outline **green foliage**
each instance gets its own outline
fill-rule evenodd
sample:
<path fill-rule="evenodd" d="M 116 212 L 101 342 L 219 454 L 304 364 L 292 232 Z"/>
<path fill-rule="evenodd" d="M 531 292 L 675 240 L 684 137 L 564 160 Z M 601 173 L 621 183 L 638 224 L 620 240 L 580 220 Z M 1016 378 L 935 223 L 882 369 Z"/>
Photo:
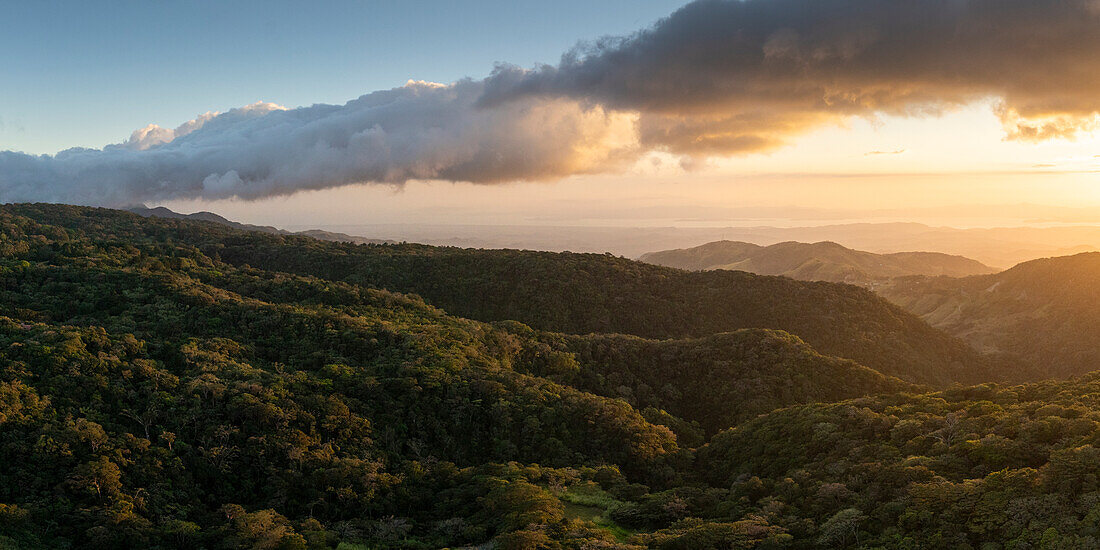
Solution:
<path fill-rule="evenodd" d="M 616 464 L 637 478 L 665 484 L 678 476 L 669 463 L 680 453 L 670 430 L 649 423 L 628 404 L 525 373 L 547 368 L 563 373 L 577 366 L 572 354 L 556 352 L 538 366 L 520 364 L 537 343 L 477 322 L 451 317 L 417 299 L 355 285 L 228 265 L 178 241 L 173 230 L 147 237 L 118 236 L 105 226 L 130 217 L 109 211 L 76 208 L 99 233 L 92 237 L 0 210 L 5 243 L 18 242 L 1 261 L 17 268 L 0 279 L 0 324 L 0 495 L 6 516 L 23 518 L 0 527 L 0 533 L 19 541 L 48 541 L 51 545 L 152 547 L 239 546 L 262 548 L 330 547 L 342 542 L 421 547 L 479 543 L 529 524 L 563 523 L 560 513 L 511 516 L 525 495 L 497 495 L 500 482 L 533 488 L 544 476 L 539 466 L 516 475 L 511 468 L 475 470 L 485 465 L 515 461 L 559 467 Z M 502 508 L 488 512 L 482 504 L 503 497 Z M 136 228 L 159 229 L 152 220 L 138 221 Z M 208 224 L 191 223 L 185 227 L 202 232 Z"/>
<path fill-rule="evenodd" d="M 1039 547 L 1059 541 L 1054 547 L 1083 548 L 1097 545 L 1100 492 L 1096 474 L 1100 464 L 1100 378 L 1094 374 L 1080 380 L 1010 387 L 982 386 L 956 389 L 937 394 L 868 397 L 832 404 L 802 405 L 773 412 L 716 435 L 699 454 L 699 471 L 706 472 L 709 484 L 731 487 L 732 494 L 743 494 L 741 513 L 766 514 L 798 538 L 814 536 L 820 544 L 918 547 L 923 543 L 946 547 L 999 541 L 1007 547 Z"/>
<path fill-rule="evenodd" d="M 677 418 L 697 423 L 709 435 L 771 410 L 794 404 L 819 401 L 834 401 L 871 394 L 915 390 L 919 388 L 850 361 L 820 355 L 797 337 L 780 331 L 761 329 L 745 329 L 698 339 L 658 341 L 619 335 L 558 336 L 547 334 L 541 338 L 559 349 L 570 350 L 582 367 L 565 373 L 536 373 L 597 394 L 623 399 L 642 411 L 651 422 L 668 426 L 684 441 L 697 441 L 701 436 L 691 433 L 691 426 L 676 422 Z"/>
<path fill-rule="evenodd" d="M 166 219 L 149 219 L 117 211 L 50 205 L 9 205 L 4 211 L 48 226 L 37 233 L 18 258 L 44 260 L 59 254 L 87 253 L 90 244 L 77 244 L 77 236 L 112 241 L 119 253 L 155 272 L 177 271 L 190 261 L 201 267 L 215 260 L 228 265 L 289 273 L 414 294 L 452 314 L 487 322 L 516 320 L 538 329 L 576 334 L 620 333 L 652 338 L 700 337 L 743 328 L 771 328 L 794 334 L 824 354 L 851 359 L 883 373 L 917 383 L 939 386 L 1024 376 L 1015 365 L 984 359 L 961 341 L 935 330 L 909 313 L 866 290 L 843 284 L 798 281 L 734 271 L 687 272 L 605 255 L 502 250 L 478 250 L 405 244 L 362 245 L 321 241 L 307 237 L 244 232 L 216 224 Z M 315 298 L 336 304 L 337 296 L 328 293 Z"/>
<path fill-rule="evenodd" d="M 847 358 L 912 382 L 937 385 L 992 379 L 1004 365 L 991 365 L 963 343 L 931 328 L 910 314 L 863 289 L 838 284 L 811 283 L 730 271 L 686 272 L 603 255 L 500 250 L 470 250 L 409 245 L 360 246 L 257 235 L 246 242 L 227 244 L 217 252 L 226 261 L 413 293 L 454 314 L 484 321 L 516 320 L 539 329 L 578 334 L 621 333 L 650 338 L 697 337 L 744 328 L 771 328 L 793 333 L 824 353 Z"/>
<path fill-rule="evenodd" d="M 872 295 L 840 285 L 809 284 L 743 274 L 693 275 L 603 256 L 455 250 L 413 246 L 347 246 L 294 237 L 247 233 L 202 222 L 146 219 L 116 211 L 48 205 L 0 206 L 0 548 L 435 548 L 492 545 L 501 548 L 700 548 L 935 547 L 1070 548 L 1095 546 L 1100 522 L 1100 380 L 956 388 L 933 394 L 882 372 L 935 383 L 992 376 L 989 364 Z M 827 348 L 873 359 L 876 370 L 815 351 Z M 589 331 L 635 332 L 633 337 Z"/>

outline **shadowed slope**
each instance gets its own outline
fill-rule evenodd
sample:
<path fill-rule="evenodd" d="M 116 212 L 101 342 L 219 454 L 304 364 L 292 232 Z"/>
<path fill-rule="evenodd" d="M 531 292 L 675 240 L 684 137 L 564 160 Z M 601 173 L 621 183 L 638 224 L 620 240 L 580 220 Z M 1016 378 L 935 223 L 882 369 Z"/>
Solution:
<path fill-rule="evenodd" d="M 936 326 L 969 342 L 978 349 L 1013 354 L 1038 367 L 1047 376 L 1068 376 L 1081 374 L 1100 368 L 1100 253 L 1091 252 L 1069 256 L 1036 260 L 1024 263 L 998 274 L 957 279 L 943 278 L 914 278 L 900 279 L 882 289 L 882 294 Z"/>

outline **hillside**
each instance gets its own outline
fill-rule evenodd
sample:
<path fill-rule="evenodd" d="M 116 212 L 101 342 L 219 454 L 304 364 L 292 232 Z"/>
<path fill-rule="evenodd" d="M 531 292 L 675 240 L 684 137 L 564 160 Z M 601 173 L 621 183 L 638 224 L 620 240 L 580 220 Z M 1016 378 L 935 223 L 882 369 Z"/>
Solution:
<path fill-rule="evenodd" d="M 293 232 L 270 226 L 263 226 L 236 222 L 211 212 L 203 211 L 187 214 L 178 213 L 165 207 L 148 208 L 143 206 L 134 206 L 127 211 L 146 217 L 207 221 L 238 229 L 276 234 L 291 235 L 302 235 L 322 240 L 340 242 L 348 242 L 360 244 L 394 242 L 380 239 L 375 239 L 316 229 Z"/>
<path fill-rule="evenodd" d="M 915 391 L 919 388 L 850 361 L 821 355 L 796 337 L 784 332 L 765 329 L 744 329 L 697 339 L 677 340 L 649 340 L 625 335 L 596 335 L 574 336 L 546 334 L 541 338 L 553 350 L 564 350 L 575 355 L 579 368 L 561 373 L 542 373 L 555 380 L 601 395 L 623 399 L 639 410 L 664 410 L 686 421 L 698 423 L 707 436 L 760 414 L 797 403 L 837 401 L 863 395 Z"/>
<path fill-rule="evenodd" d="M 996 270 L 968 258 L 933 252 L 902 252 L 886 254 L 877 254 L 850 249 L 833 242 L 802 243 L 798 242 L 786 242 L 765 246 L 733 241 L 717 241 L 692 248 L 651 252 L 640 257 L 644 262 L 690 270 L 708 270 L 715 269 L 738 270 L 765 275 L 779 275 L 801 280 L 829 281 L 869 286 L 900 276 L 922 275 L 958 277 L 994 273 Z"/>
<path fill-rule="evenodd" d="M 260 235 L 189 220 L 146 219 L 116 211 L 56 206 L 0 206 L 0 543 L 13 547 L 191 547 L 330 548 L 343 541 L 382 547 L 430 548 L 495 540 L 501 547 L 537 534 L 574 544 L 637 549 L 616 540 L 606 518 L 599 524 L 564 513 L 565 506 L 595 492 L 621 502 L 640 501 L 691 476 L 690 449 L 721 428 L 780 406 L 914 388 L 849 361 L 820 355 L 795 337 L 778 331 L 750 330 L 693 340 L 654 341 L 633 337 L 545 333 L 511 322 L 495 326 L 454 317 L 413 297 L 347 283 L 228 264 L 187 243 L 202 239 L 253 239 Z"/>
<path fill-rule="evenodd" d="M 671 339 L 538 330 L 514 321 L 487 323 L 457 317 L 414 296 L 360 284 L 316 277 L 259 267 L 300 255 L 338 267 L 378 268 L 413 251 L 425 257 L 468 254 L 492 266 L 492 252 L 381 245 L 357 246 L 252 232 L 199 221 L 143 218 L 119 211 L 46 205 L 0 206 L 0 546 L 15 548 L 355 548 L 648 549 L 981 547 L 1086 548 L 1097 546 L 1094 504 L 1100 497 L 1094 473 L 1100 465 L 1100 380 L 1096 377 L 1018 386 L 980 385 L 931 393 L 848 360 L 828 356 L 792 334 L 762 327 Z M 601 262 L 673 278 L 700 275 L 599 256 L 507 254 L 545 269 L 560 261 L 596 279 Z M 856 298 L 872 295 L 852 287 L 735 273 L 728 281 L 770 282 L 768 289 L 824 289 L 831 292 L 804 295 L 834 308 L 833 293 Z M 457 271 L 416 273 L 439 285 Z M 1083 275 L 1072 283 L 1088 289 L 1090 278 Z M 256 260 L 240 261 L 248 245 Z M 1053 268 L 1026 277 L 1051 277 Z"/>
<path fill-rule="evenodd" d="M 605 255 L 445 248 L 411 244 L 370 245 L 324 242 L 297 236 L 245 233 L 207 224 L 200 230 L 171 219 L 148 223 L 110 211 L 74 211 L 40 205 L 19 205 L 8 208 L 45 221 L 94 234 L 107 219 L 121 235 L 136 239 L 172 232 L 172 237 L 230 264 L 311 276 L 416 295 L 454 315 L 487 322 L 516 320 L 542 330 L 572 333 L 621 333 L 650 338 L 698 337 L 745 328 L 772 328 L 794 334 L 824 354 L 846 358 L 909 382 L 939 386 L 1030 376 L 1016 366 L 982 357 L 964 343 L 929 326 L 920 319 L 866 290 L 839 284 L 809 282 L 730 271 L 687 272 Z"/>
<path fill-rule="evenodd" d="M 1030 261 L 998 274 L 957 279 L 943 278 L 914 278 L 900 279 L 881 290 L 883 295 L 936 326 L 969 342 L 978 349 L 1011 354 L 1037 366 L 1046 375 L 1061 377 L 1082 374 L 1096 369 L 1100 360 L 1100 253 L 1091 252 L 1068 256 Z"/>
<path fill-rule="evenodd" d="M 224 261 L 413 293 L 453 314 L 484 321 L 517 320 L 538 329 L 578 334 L 620 333 L 652 338 L 698 337 L 745 328 L 771 328 L 795 334 L 822 353 L 851 359 L 888 375 L 921 384 L 944 385 L 1028 376 L 1012 365 L 989 362 L 960 341 L 945 334 L 867 290 L 845 285 L 802 281 L 727 271 L 686 272 L 603 255 L 497 250 L 475 250 L 406 245 L 359 247 L 335 244 L 251 239 L 227 243 L 216 251 Z"/>
<path fill-rule="evenodd" d="M 699 452 L 696 467 L 711 487 L 730 487 L 729 500 L 737 501 L 737 514 L 768 518 L 768 525 L 781 527 L 805 548 L 1096 548 L 1100 542 L 1095 522 L 1100 485 L 1095 472 L 1100 465 L 1100 378 L 1095 373 L 1078 380 L 1005 387 L 981 386 L 925 395 L 894 395 L 855 399 L 839 403 L 796 406 L 769 413 L 718 435 Z M 657 495 L 646 502 L 621 508 L 612 516 L 629 525 L 665 525 L 685 516 L 699 520 L 679 522 L 681 537 L 694 536 L 696 541 L 719 530 L 710 522 L 729 521 L 729 515 L 704 492 Z M 686 509 L 671 515 L 662 507 L 677 497 L 687 500 Z"/>

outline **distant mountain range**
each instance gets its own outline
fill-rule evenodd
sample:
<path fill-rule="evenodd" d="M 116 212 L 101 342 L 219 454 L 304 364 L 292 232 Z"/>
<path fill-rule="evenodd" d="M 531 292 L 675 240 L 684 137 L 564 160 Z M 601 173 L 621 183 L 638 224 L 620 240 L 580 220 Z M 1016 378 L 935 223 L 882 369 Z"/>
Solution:
<path fill-rule="evenodd" d="M 693 247 L 718 240 L 738 241 L 765 246 L 791 241 L 807 243 L 830 241 L 849 248 L 881 254 L 918 250 L 964 256 L 1000 270 L 1031 259 L 1096 251 L 1100 245 L 1100 226 L 1081 226 L 974 228 L 935 227 L 917 223 L 859 223 L 796 227 L 669 227 L 431 224 L 370 223 L 346 225 L 319 225 L 315 227 L 291 227 L 287 229 L 238 223 L 209 212 L 180 214 L 163 207 L 149 208 L 140 205 L 127 210 L 146 216 L 212 221 L 242 229 L 281 234 L 303 234 L 323 240 L 366 243 L 385 242 L 407 242 L 468 248 L 498 248 L 605 253 L 637 258 L 648 252 Z"/>
<path fill-rule="evenodd" d="M 144 217 L 152 217 L 174 219 L 185 219 L 212 222 L 243 230 L 258 231 L 266 233 L 286 235 L 302 235 L 326 241 L 339 242 L 348 242 L 360 244 L 371 244 L 392 243 L 396 241 L 374 239 L 316 229 L 293 232 L 270 226 L 263 226 L 236 222 L 214 213 L 206 211 L 184 214 L 173 211 L 165 207 L 150 208 L 143 206 L 134 206 L 126 210 Z"/>
<path fill-rule="evenodd" d="M 970 258 L 933 252 L 905 252 L 878 254 L 850 249 L 834 242 L 801 243 L 797 242 L 785 242 L 767 246 L 735 241 L 718 241 L 691 248 L 661 251 L 645 254 L 640 258 L 644 262 L 696 271 L 719 269 L 745 271 L 763 275 L 779 275 L 801 280 L 815 280 L 871 286 L 899 276 L 924 275 L 958 277 L 996 273 L 997 270 Z"/>
<path fill-rule="evenodd" d="M 793 227 L 752 226 L 748 227 L 586 226 L 544 225 L 488 225 L 367 223 L 363 224 L 320 226 L 326 230 L 390 240 L 469 248 L 510 248 L 553 251 L 611 253 L 635 259 L 648 252 L 692 247 L 719 240 L 740 241 L 766 246 L 788 241 L 807 242 L 831 241 L 853 249 L 877 253 L 892 253 L 918 250 L 965 256 L 1001 270 L 1027 260 L 1099 250 L 1100 244 L 1100 226 L 966 228 L 938 227 L 915 223 L 859 223 Z"/>

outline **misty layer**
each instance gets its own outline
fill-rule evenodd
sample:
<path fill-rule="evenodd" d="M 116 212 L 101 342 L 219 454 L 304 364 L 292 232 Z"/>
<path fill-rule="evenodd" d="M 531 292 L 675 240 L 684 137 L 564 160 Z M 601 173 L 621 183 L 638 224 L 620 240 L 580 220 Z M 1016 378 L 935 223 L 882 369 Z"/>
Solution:
<path fill-rule="evenodd" d="M 577 174 L 619 171 L 652 150 L 699 158 L 775 149 L 810 129 L 856 116 L 937 114 L 964 103 L 993 99 L 1009 138 L 1027 140 L 1071 137 L 1096 128 L 1100 98 L 1100 0 L 769 0 L 731 1 L 701 0 L 685 6 L 651 28 L 626 37 L 604 39 L 566 53 L 559 65 L 529 69 L 501 65 L 486 81 L 463 80 L 447 86 L 413 81 L 401 88 L 370 93 L 341 106 L 321 105 L 289 110 L 263 102 L 222 114 L 207 113 L 173 130 L 152 125 L 134 132 L 128 141 L 99 150 L 74 148 L 50 157 L 0 151 L 0 202 L 45 201 L 106 205 L 185 198 L 258 198 L 357 183 L 401 184 L 410 180 L 442 180 L 481 183 L 554 179 Z"/>

